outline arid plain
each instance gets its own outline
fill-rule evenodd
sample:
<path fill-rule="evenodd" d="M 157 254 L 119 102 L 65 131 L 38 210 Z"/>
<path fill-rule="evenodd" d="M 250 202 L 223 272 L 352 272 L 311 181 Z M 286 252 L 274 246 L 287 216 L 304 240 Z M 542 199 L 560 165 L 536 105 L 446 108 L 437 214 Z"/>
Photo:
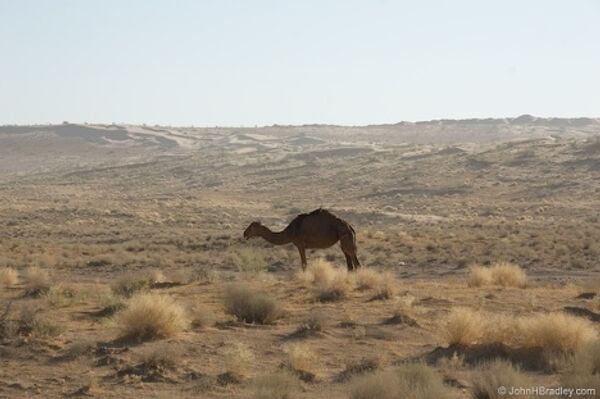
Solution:
<path fill-rule="evenodd" d="M 252 128 L 214 128 L 112 125 L 0 126 L 0 398 L 40 397 L 157 398 L 381 398 L 497 398 L 498 387 L 600 388 L 600 297 L 600 119 L 544 119 L 525 115 L 509 119 L 451 120 L 358 127 L 317 125 Z M 297 214 L 325 207 L 354 226 L 363 271 L 348 274 L 340 247 L 308 252 L 309 270 L 301 272 L 299 255 L 293 245 L 274 246 L 260 239 L 244 241 L 241 233 L 255 219 L 277 231 L 284 228 Z"/>

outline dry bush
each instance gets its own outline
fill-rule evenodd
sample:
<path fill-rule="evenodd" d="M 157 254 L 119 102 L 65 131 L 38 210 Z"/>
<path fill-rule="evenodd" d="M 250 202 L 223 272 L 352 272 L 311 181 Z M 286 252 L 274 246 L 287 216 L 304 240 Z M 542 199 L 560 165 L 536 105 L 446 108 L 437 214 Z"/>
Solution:
<path fill-rule="evenodd" d="M 267 263 L 263 254 L 257 248 L 243 248 L 234 252 L 230 255 L 231 261 L 235 265 L 239 272 L 253 275 L 261 272 L 265 270 L 267 266 Z"/>
<path fill-rule="evenodd" d="M 364 290 L 373 289 L 380 286 L 382 282 L 383 276 L 379 272 L 371 268 L 361 267 L 354 275 L 356 282 L 357 289 Z"/>
<path fill-rule="evenodd" d="M 226 369 L 226 373 L 237 380 L 241 380 L 248 375 L 255 361 L 255 356 L 251 349 L 245 344 L 238 342 L 234 342 L 224 347 L 222 351 Z"/>
<path fill-rule="evenodd" d="M 233 315 L 240 321 L 249 323 L 270 324 L 282 316 L 282 311 L 278 302 L 267 293 L 255 290 L 248 286 L 244 285 L 234 285 L 227 288 L 223 300 L 227 312 Z"/>
<path fill-rule="evenodd" d="M 505 287 L 512 287 L 525 288 L 527 285 L 527 276 L 520 266 L 518 265 L 506 262 L 502 262 L 493 265 L 491 269 L 493 284 Z"/>
<path fill-rule="evenodd" d="M 54 307 L 66 307 L 74 305 L 80 303 L 84 302 L 88 295 L 86 291 L 79 290 L 71 286 L 59 285 L 50 287 L 43 295 L 43 297 L 47 302 L 48 304 Z"/>
<path fill-rule="evenodd" d="M 478 312 L 465 308 L 456 308 L 451 311 L 446 321 L 446 336 L 448 344 L 456 344 L 463 345 L 501 343 L 515 347 L 532 348 L 539 347 L 549 351 L 570 352 L 593 340 L 597 337 L 597 333 L 592 323 L 586 319 L 562 313 L 556 313 L 536 314 L 528 316 L 512 317 L 507 315 Z"/>
<path fill-rule="evenodd" d="M 495 264 L 490 267 L 485 267 L 477 265 L 474 265 L 469 268 L 467 283 L 469 287 L 479 287 L 493 285 L 505 287 L 512 287 L 525 288 L 527 285 L 527 275 L 518 265 L 506 262 L 501 262 Z"/>
<path fill-rule="evenodd" d="M 595 393 L 600 393 L 600 340 L 595 340 L 584 345 L 575 352 L 572 356 L 565 360 L 564 365 L 564 372 L 561 378 L 561 385 L 565 387 L 574 388 L 588 388 L 595 389 Z M 590 393 L 589 395 L 577 397 L 590 398 L 595 398 L 596 394 Z"/>
<path fill-rule="evenodd" d="M 376 371 L 382 369 L 385 364 L 387 359 L 384 355 L 375 354 L 370 356 L 361 358 L 360 360 L 347 362 L 344 369 L 340 374 L 337 379 L 340 383 L 347 380 L 358 375 Z"/>
<path fill-rule="evenodd" d="M 215 314 L 213 310 L 203 305 L 197 305 L 191 313 L 192 321 L 192 326 L 196 328 L 205 328 L 213 326 L 216 322 L 216 318 Z"/>
<path fill-rule="evenodd" d="M 141 358 L 142 363 L 147 367 L 157 369 L 174 369 L 180 361 L 182 354 L 180 349 L 166 344 L 160 344 L 142 353 Z"/>
<path fill-rule="evenodd" d="M 139 273 L 135 274 L 128 274 L 121 277 L 112 287 L 114 293 L 121 296 L 128 298 L 141 291 L 148 290 L 154 282 L 152 274 L 148 273 Z"/>
<path fill-rule="evenodd" d="M 529 387 L 530 385 L 526 377 L 516 368 L 509 362 L 501 360 L 496 360 L 489 363 L 484 363 L 473 379 L 473 398 L 478 399 L 498 399 L 506 397 L 498 392 L 498 387 L 504 387 L 509 390 L 513 387 Z M 519 398 L 526 398 L 526 396 L 519 395 Z"/>
<path fill-rule="evenodd" d="M 429 399 L 433 398 L 440 399 L 448 398 L 452 397 L 451 391 L 443 384 L 442 377 L 433 369 L 425 364 L 417 363 L 407 363 L 399 366 L 393 370 L 381 371 L 357 377 L 350 382 L 350 399 L 397 399 L 400 393 L 402 398 L 419 399 Z"/>
<path fill-rule="evenodd" d="M 478 265 L 472 265 L 469 269 L 469 275 L 468 273 L 467 283 L 469 287 L 479 287 L 491 285 L 492 283 L 491 268 L 485 267 Z"/>
<path fill-rule="evenodd" d="M 125 309 L 116 315 L 116 322 L 124 336 L 145 339 L 170 337 L 184 330 L 188 327 L 189 323 L 188 319 L 182 306 L 177 303 L 173 298 L 163 295 L 146 293 L 142 293 L 133 297 L 129 300 Z"/>
<path fill-rule="evenodd" d="M 322 302 L 336 301 L 343 299 L 347 297 L 351 289 L 351 287 L 346 275 L 342 274 L 338 274 L 335 278 L 325 285 L 316 285 L 316 295 L 318 300 Z"/>
<path fill-rule="evenodd" d="M 8 267 L 0 269 L 0 286 L 7 288 L 9 288 L 17 284 L 18 282 L 18 275 L 17 271 L 12 268 Z"/>
<path fill-rule="evenodd" d="M 540 314 L 529 317 L 520 318 L 518 321 L 518 327 L 521 338 L 521 344 L 526 347 L 541 347 L 550 350 L 555 350 L 564 352 L 569 351 L 573 351 L 579 348 L 584 344 L 594 340 L 598 335 L 592 323 L 586 319 L 562 313 L 549 313 L 547 314 Z"/>
<path fill-rule="evenodd" d="M 387 300 L 391 299 L 396 296 L 398 291 L 398 287 L 397 282 L 394 276 L 390 274 L 384 274 L 379 284 L 377 285 L 375 294 L 373 299 L 383 300 Z"/>
<path fill-rule="evenodd" d="M 296 391 L 299 389 L 299 383 L 298 379 L 294 374 L 287 370 L 279 370 L 277 372 L 261 376 L 253 382 L 253 399 L 291 399 Z"/>
<path fill-rule="evenodd" d="M 481 314 L 472 310 L 465 308 L 454 308 L 447 317 L 445 330 L 447 342 L 450 344 L 467 345 L 478 343 L 484 332 L 484 319 Z"/>
<path fill-rule="evenodd" d="M 305 344 L 293 344 L 286 347 L 284 350 L 287 356 L 284 365 L 291 370 L 298 372 L 301 374 L 309 374 L 313 376 L 316 375 L 316 371 L 317 355 Z"/>
<path fill-rule="evenodd" d="M 36 266 L 32 266 L 27 268 L 24 273 L 23 277 L 28 295 L 39 295 L 44 293 L 48 291 L 51 287 L 52 283 L 49 272 L 46 270 Z"/>
<path fill-rule="evenodd" d="M 327 328 L 328 324 L 328 319 L 326 315 L 322 312 L 317 310 L 312 310 L 309 314 L 302 325 L 301 325 L 299 330 L 310 332 L 319 332 L 323 331 Z"/>
<path fill-rule="evenodd" d="M 331 263 L 321 258 L 319 258 L 309 265 L 305 273 L 310 277 L 310 283 L 311 283 L 317 286 L 328 286 L 338 276 L 338 272 Z"/>
<path fill-rule="evenodd" d="M 21 335 L 28 335 L 39 338 L 52 337 L 59 335 L 63 332 L 63 327 L 46 317 L 40 315 L 42 309 L 26 306 L 21 309 L 17 323 L 17 333 Z"/>

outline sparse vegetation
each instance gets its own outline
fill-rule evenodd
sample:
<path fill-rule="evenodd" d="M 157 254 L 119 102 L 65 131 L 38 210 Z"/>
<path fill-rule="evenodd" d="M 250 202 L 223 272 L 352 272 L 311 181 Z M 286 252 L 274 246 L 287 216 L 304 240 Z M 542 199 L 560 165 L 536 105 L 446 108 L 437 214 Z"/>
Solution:
<path fill-rule="evenodd" d="M 384 371 L 380 371 L 362 376 L 356 377 L 350 384 L 350 399 L 396 399 L 401 392 L 403 397 L 413 399 L 429 399 L 431 398 L 442 399 L 451 397 L 449 390 L 443 383 L 441 376 L 429 366 L 419 363 L 407 363 L 399 366 L 392 370 Z"/>
<path fill-rule="evenodd" d="M 561 313 L 550 313 L 516 317 L 498 314 L 488 314 L 464 308 L 454 308 L 447 319 L 445 329 L 448 343 L 462 345 L 500 343 L 515 347 L 532 348 L 538 347 L 561 352 L 573 351 L 597 337 L 596 329 L 589 321 L 581 318 Z"/>
<path fill-rule="evenodd" d="M 173 298 L 165 295 L 143 293 L 132 297 L 128 302 L 125 309 L 116 315 L 116 321 L 123 335 L 127 337 L 144 339 L 163 338 L 172 336 L 184 330 L 188 327 L 189 323 L 188 319 L 182 306 L 177 303 Z"/>
<path fill-rule="evenodd" d="M 240 381 L 247 377 L 252 367 L 255 357 L 254 353 L 246 344 L 239 342 L 233 342 L 224 347 L 222 351 L 226 369 L 226 374 L 235 381 Z"/>
<path fill-rule="evenodd" d="M 231 254 L 231 259 L 233 263 L 236 267 L 239 272 L 248 274 L 253 275 L 260 273 L 266 269 L 267 265 L 265 258 L 261 252 L 254 248 L 244 248 L 238 250 Z"/>
<path fill-rule="evenodd" d="M 299 382 L 297 377 L 291 372 L 287 370 L 278 370 L 278 371 L 258 377 L 252 384 L 254 392 L 253 397 L 255 399 L 292 399 L 294 394 L 299 388 Z"/>
<path fill-rule="evenodd" d="M 240 321 L 248 323 L 268 324 L 273 322 L 282 316 L 282 309 L 278 302 L 267 293 L 255 290 L 246 285 L 231 285 L 226 291 L 223 300 L 227 312 L 233 315 Z"/>
<path fill-rule="evenodd" d="M 505 287 L 511 287 L 526 288 L 528 279 L 526 274 L 518 265 L 505 262 L 501 262 L 495 264 L 490 267 L 485 267 L 477 265 L 470 266 L 468 280 L 468 285 L 471 287 L 479 287 L 493 285 Z"/>
<path fill-rule="evenodd" d="M 29 295 L 37 296 L 47 292 L 50 288 L 52 284 L 51 280 L 50 275 L 47 270 L 41 268 L 37 266 L 31 266 L 26 269 L 23 276 L 27 291 Z"/>
<path fill-rule="evenodd" d="M 8 288 L 12 287 L 18 283 L 18 275 L 17 271 L 12 268 L 8 267 L 5 267 L 0 269 L 0 287 Z"/>
<path fill-rule="evenodd" d="M 357 289 L 362 290 L 373 289 L 380 286 L 382 284 L 383 276 L 379 272 L 372 268 L 363 267 L 358 270 L 355 275 Z"/>
<path fill-rule="evenodd" d="M 492 362 L 483 364 L 480 369 L 476 374 L 473 380 L 473 395 L 474 399 L 500 399 L 506 397 L 506 393 L 503 394 L 498 391 L 499 387 L 506 387 L 507 390 L 513 387 L 517 388 L 521 387 L 525 388 L 529 386 L 527 378 L 516 368 L 509 362 L 501 360 L 496 360 Z M 527 398 L 529 396 L 524 396 L 520 395 L 519 397 Z"/>

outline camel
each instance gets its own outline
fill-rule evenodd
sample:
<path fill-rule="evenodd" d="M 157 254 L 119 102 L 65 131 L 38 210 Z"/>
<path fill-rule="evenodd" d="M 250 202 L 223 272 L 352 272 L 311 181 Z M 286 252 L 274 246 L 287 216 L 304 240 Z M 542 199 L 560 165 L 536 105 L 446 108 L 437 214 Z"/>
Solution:
<path fill-rule="evenodd" d="M 243 233 L 245 239 L 260 237 L 275 245 L 283 245 L 291 243 L 296 246 L 300 254 L 302 269 L 305 270 L 307 265 L 305 249 L 324 249 L 332 246 L 339 241 L 342 250 L 345 256 L 348 270 L 352 271 L 362 266 L 357 258 L 356 233 L 350 224 L 334 215 L 327 210 L 319 208 L 307 214 L 301 214 L 295 217 L 285 229 L 279 232 L 273 232 L 267 227 L 256 221 L 251 223 Z"/>

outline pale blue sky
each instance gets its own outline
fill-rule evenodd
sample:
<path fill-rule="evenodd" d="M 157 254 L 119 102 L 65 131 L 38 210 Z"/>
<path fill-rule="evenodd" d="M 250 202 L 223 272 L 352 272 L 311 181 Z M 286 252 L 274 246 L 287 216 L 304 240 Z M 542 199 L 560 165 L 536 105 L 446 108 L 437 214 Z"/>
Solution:
<path fill-rule="evenodd" d="M 543 116 L 600 116 L 600 0 L 579 0 L 327 1 L 215 1 L 0 0 L 0 123 L 113 122 L 209 126 L 224 126 L 319 123 L 368 124 L 447 118 L 516 116 L 525 113 Z"/>

